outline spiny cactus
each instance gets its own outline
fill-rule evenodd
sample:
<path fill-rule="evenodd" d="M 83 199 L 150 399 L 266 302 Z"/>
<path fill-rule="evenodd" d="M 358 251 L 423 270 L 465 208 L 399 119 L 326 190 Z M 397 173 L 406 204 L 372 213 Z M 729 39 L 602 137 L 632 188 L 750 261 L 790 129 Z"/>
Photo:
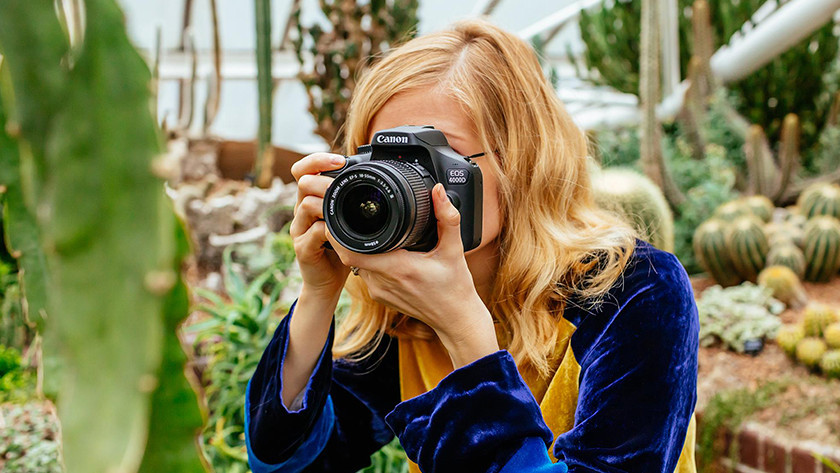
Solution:
<path fill-rule="evenodd" d="M 743 278 L 755 282 L 758 274 L 764 266 L 769 248 L 768 242 L 762 228 L 762 223 L 757 217 L 750 215 L 737 218 L 729 226 L 726 233 L 726 244 L 730 257 L 737 272 Z"/>
<path fill-rule="evenodd" d="M 800 324 L 786 324 L 779 328 L 776 338 L 777 343 L 789 356 L 794 357 L 796 352 L 797 345 L 805 336 L 804 330 Z"/>
<path fill-rule="evenodd" d="M 821 370 L 827 377 L 840 379 L 840 349 L 835 349 L 826 352 L 822 357 L 819 364 Z"/>
<path fill-rule="evenodd" d="M 797 204 L 802 214 L 809 218 L 820 215 L 828 215 L 836 218 L 840 218 L 840 186 L 832 183 L 817 183 L 807 188 L 799 197 Z"/>
<path fill-rule="evenodd" d="M 827 350 L 827 345 L 823 339 L 816 337 L 806 337 L 797 343 L 795 352 L 796 358 L 799 362 L 811 369 L 815 369 L 819 364 L 821 358 Z"/>
<path fill-rule="evenodd" d="M 836 321 L 836 315 L 834 310 L 828 305 L 820 303 L 811 303 L 805 309 L 803 321 L 803 325 L 806 335 L 812 337 L 817 337 L 821 336 L 827 327 Z"/>
<path fill-rule="evenodd" d="M 785 266 L 768 266 L 759 273 L 758 278 L 758 284 L 772 289 L 773 293 L 773 297 L 791 307 L 802 307 L 807 301 L 807 296 L 803 287 L 799 279 L 791 269 Z"/>
<path fill-rule="evenodd" d="M 828 281 L 835 275 L 840 267 L 840 221 L 831 216 L 818 216 L 810 219 L 805 227 L 804 250 L 807 265 L 805 279 L 809 281 Z"/>
<path fill-rule="evenodd" d="M 806 267 L 806 263 L 803 251 L 792 243 L 781 243 L 771 247 L 768 253 L 766 261 L 766 266 L 784 266 L 790 268 L 800 281 L 804 276 Z"/>
<path fill-rule="evenodd" d="M 737 273 L 726 245 L 726 222 L 714 217 L 700 225 L 694 233 L 693 242 L 694 253 L 701 265 L 715 281 L 725 287 L 735 285 L 741 282 L 742 278 Z"/>
<path fill-rule="evenodd" d="M 652 181 L 645 176 L 631 170 L 621 169 L 607 169 L 601 171 L 597 171 L 592 180 L 594 197 L 596 202 L 599 206 L 616 214 L 625 220 L 640 232 L 643 238 L 658 248 L 673 253 L 674 245 L 674 229 L 673 216 L 662 192 Z"/>
<path fill-rule="evenodd" d="M 753 195 L 745 197 L 740 200 L 742 206 L 754 215 L 760 218 L 764 222 L 770 222 L 775 207 L 770 199 L 763 195 Z"/>
<path fill-rule="evenodd" d="M 726 222 L 730 222 L 742 216 L 751 215 L 751 210 L 743 205 L 743 202 L 736 200 L 728 202 L 720 205 L 715 211 L 713 216 Z"/>
<path fill-rule="evenodd" d="M 825 328 L 823 332 L 823 336 L 827 343 L 830 348 L 836 349 L 840 348 L 840 322 L 834 322 L 829 325 Z"/>

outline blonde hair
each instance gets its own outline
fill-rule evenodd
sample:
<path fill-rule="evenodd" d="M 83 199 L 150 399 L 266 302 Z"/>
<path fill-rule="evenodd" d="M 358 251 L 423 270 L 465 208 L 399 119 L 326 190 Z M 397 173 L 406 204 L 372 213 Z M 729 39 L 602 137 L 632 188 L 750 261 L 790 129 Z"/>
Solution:
<path fill-rule="evenodd" d="M 545 78 L 533 49 L 519 38 L 481 19 L 456 22 L 450 29 L 416 38 L 391 51 L 364 76 L 352 96 L 346 128 L 346 149 L 348 154 L 369 141 L 371 121 L 391 96 L 407 91 L 436 86 L 467 109 L 485 150 L 494 150 L 495 156 L 488 159 L 499 182 L 501 229 L 499 237 L 500 262 L 488 308 L 502 329 L 503 343 L 521 368 L 528 365 L 544 377 L 550 374 L 553 353 L 558 340 L 557 324 L 570 297 L 594 307 L 620 277 L 634 249 L 636 233 L 617 218 L 597 208 L 592 199 L 586 162 L 587 146 L 585 135 L 577 128 Z M 350 278 L 346 287 L 353 300 L 349 315 L 339 324 L 333 356 L 363 358 L 381 341 L 383 335 L 426 337 L 433 335 L 429 328 L 372 300 L 360 278 Z"/>

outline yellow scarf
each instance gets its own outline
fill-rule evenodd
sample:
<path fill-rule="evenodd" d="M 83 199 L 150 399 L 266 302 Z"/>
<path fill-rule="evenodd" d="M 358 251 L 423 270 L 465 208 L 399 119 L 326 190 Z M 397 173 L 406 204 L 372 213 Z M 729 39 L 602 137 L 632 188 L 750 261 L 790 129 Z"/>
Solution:
<path fill-rule="evenodd" d="M 575 326 L 563 318 L 558 329 L 562 331 L 556 352 L 563 354 L 551 380 L 542 378 L 530 370 L 519 370 L 540 406 L 545 421 L 555 437 L 570 430 L 573 426 L 578 394 L 580 367 L 575 358 L 569 342 Z M 399 363 L 401 394 L 401 400 L 413 398 L 436 387 L 441 380 L 453 370 L 451 359 L 442 344 L 437 340 L 423 340 L 399 338 Z M 694 453 L 695 435 L 695 419 L 692 414 L 685 441 L 676 469 L 674 473 L 696 473 Z M 421 473 L 417 465 L 410 461 L 410 473 Z M 556 460 L 548 449 L 552 460 Z"/>

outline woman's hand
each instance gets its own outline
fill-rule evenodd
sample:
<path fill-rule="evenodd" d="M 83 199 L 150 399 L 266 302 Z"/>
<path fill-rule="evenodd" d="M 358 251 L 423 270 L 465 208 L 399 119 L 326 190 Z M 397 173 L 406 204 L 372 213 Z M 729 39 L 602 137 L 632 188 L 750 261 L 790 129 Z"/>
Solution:
<path fill-rule="evenodd" d="M 320 172 L 338 169 L 344 165 L 346 159 L 340 155 L 325 153 L 316 153 L 307 156 L 298 161 L 292 166 L 291 171 L 298 184 L 298 193 L 292 222 L 290 228 L 290 234 L 294 242 L 294 248 L 300 268 L 305 292 L 337 297 L 343 287 L 350 269 L 342 264 L 335 252 L 326 250 L 323 245 L 326 241 L 326 226 L 323 220 L 323 197 L 333 178 L 319 175 Z"/>
<path fill-rule="evenodd" d="M 441 184 L 437 184 L 431 194 L 437 221 L 438 245 L 427 253 L 408 251 L 403 249 L 379 254 L 364 254 L 353 252 L 343 247 L 327 233 L 328 238 L 343 264 L 360 268 L 358 275 L 364 279 L 372 299 L 423 322 L 433 328 L 449 352 L 456 368 L 499 350 L 491 315 L 479 297 L 465 259 L 460 232 L 460 214 L 447 198 Z"/>

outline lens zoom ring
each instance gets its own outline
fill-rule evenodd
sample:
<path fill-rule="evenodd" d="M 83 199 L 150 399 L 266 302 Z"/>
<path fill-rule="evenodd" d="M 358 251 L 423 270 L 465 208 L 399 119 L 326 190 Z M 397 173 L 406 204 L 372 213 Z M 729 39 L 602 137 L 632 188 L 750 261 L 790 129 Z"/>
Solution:
<path fill-rule="evenodd" d="M 399 246 L 406 247 L 413 245 L 421 239 L 430 221 L 431 205 L 431 197 L 422 177 L 418 170 L 412 166 L 400 161 L 388 160 L 387 163 L 399 171 L 402 176 L 407 180 L 413 192 L 416 211 L 413 227 L 405 239 Z"/>

